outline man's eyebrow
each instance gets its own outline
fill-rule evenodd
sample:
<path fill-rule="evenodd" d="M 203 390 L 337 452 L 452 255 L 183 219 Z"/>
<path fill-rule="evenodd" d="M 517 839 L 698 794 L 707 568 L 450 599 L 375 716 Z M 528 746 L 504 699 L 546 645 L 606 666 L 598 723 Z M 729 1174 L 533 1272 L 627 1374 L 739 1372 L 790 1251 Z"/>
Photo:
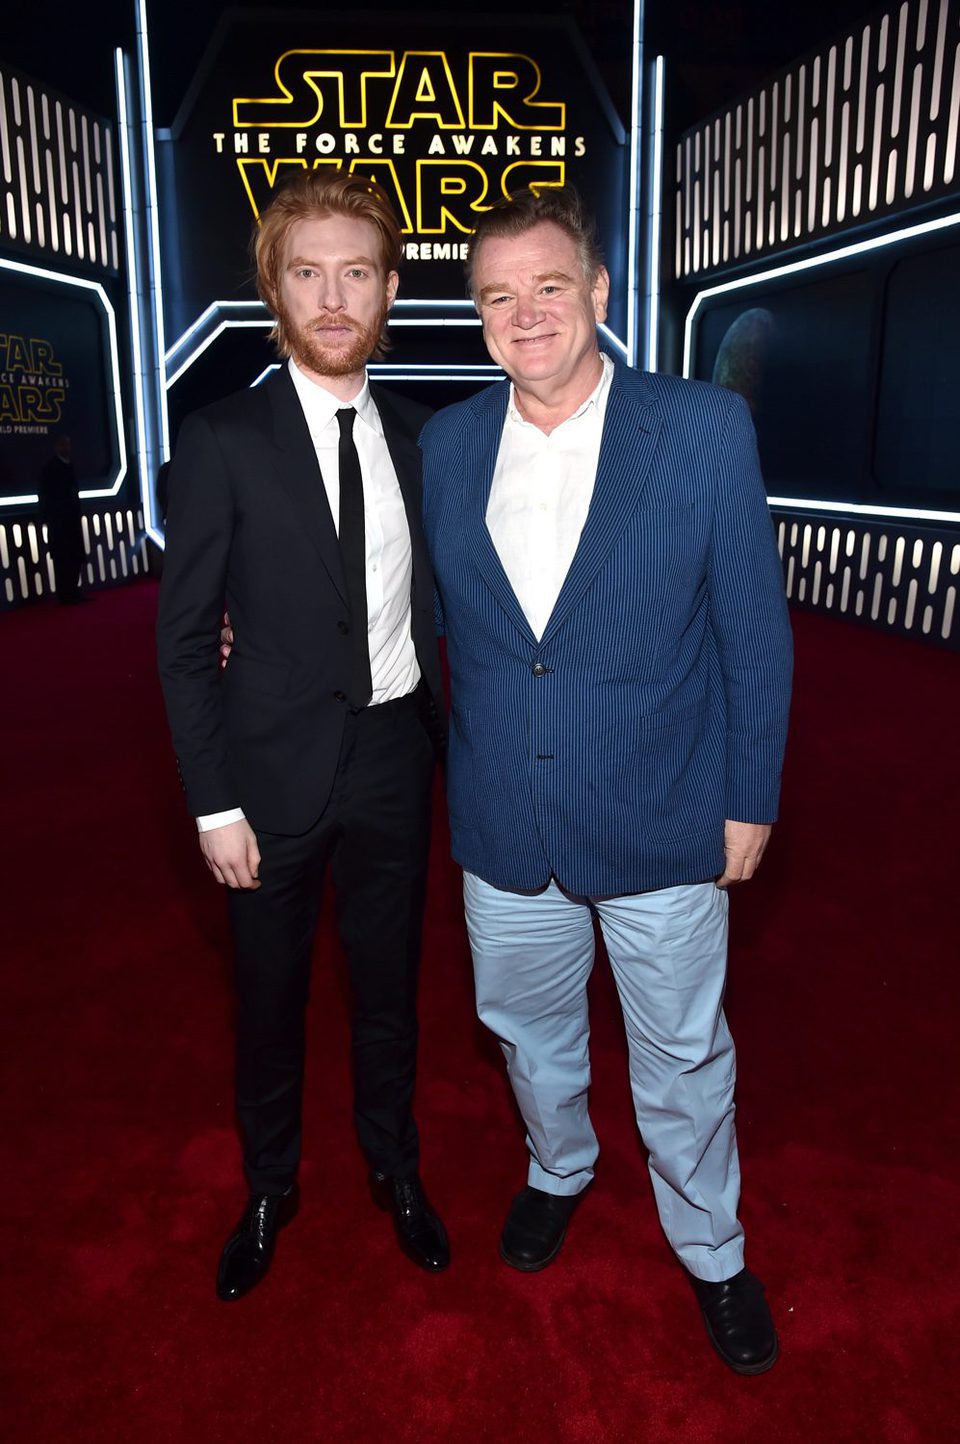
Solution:
<path fill-rule="evenodd" d="M 574 279 L 571 275 L 560 270 L 554 270 L 546 272 L 535 274 L 533 280 L 537 285 L 547 281 L 560 281 L 572 283 Z M 509 285 L 488 284 L 480 289 L 479 296 L 481 300 L 491 294 L 500 294 L 512 290 Z"/>
<path fill-rule="evenodd" d="M 334 258 L 334 263 L 345 266 L 365 265 L 374 269 L 377 264 L 372 258 L 363 255 L 351 258 Z M 298 256 L 291 259 L 287 268 L 292 269 L 302 266 L 314 267 L 319 263 L 306 257 Z"/>

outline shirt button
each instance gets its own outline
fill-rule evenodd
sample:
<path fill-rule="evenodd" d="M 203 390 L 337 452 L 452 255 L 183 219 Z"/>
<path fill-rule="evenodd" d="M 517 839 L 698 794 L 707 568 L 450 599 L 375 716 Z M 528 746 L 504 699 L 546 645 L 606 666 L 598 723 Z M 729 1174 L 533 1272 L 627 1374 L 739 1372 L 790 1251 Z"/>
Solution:
<path fill-rule="evenodd" d="M 534 663 L 531 670 L 534 676 L 543 676 L 547 671 L 547 667 L 541 662 L 539 661 Z"/>
<path fill-rule="evenodd" d="M 341 703 L 346 702 L 346 694 L 342 691 L 338 690 L 333 693 L 334 699 Z"/>

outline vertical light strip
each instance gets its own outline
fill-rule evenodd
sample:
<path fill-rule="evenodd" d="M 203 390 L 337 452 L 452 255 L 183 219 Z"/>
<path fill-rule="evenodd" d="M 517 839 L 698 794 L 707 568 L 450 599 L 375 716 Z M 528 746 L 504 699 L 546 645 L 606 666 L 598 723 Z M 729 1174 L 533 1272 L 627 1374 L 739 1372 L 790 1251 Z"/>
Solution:
<path fill-rule="evenodd" d="M 165 351 L 162 282 L 158 218 L 158 206 L 146 7 L 146 0 L 138 0 L 137 37 L 138 61 L 141 91 L 143 144 L 146 166 L 145 208 L 150 240 L 150 263 L 151 299 L 155 332 L 155 355 L 156 359 L 155 388 L 159 412 L 161 461 L 168 461 L 170 453 L 168 417 L 162 363 Z"/>
<path fill-rule="evenodd" d="M 627 355 L 629 364 L 636 365 L 638 354 L 637 333 L 638 313 L 638 268 L 640 177 L 642 127 L 643 72 L 644 0 L 634 0 L 633 14 L 631 123 L 629 159 L 630 173 L 629 180 L 627 322 Z"/>
<path fill-rule="evenodd" d="M 146 442 L 146 428 L 143 397 L 143 373 L 140 298 L 138 291 L 134 209 L 135 201 L 132 187 L 131 142 L 124 53 L 118 47 L 115 51 L 115 59 L 122 188 L 121 200 L 124 220 L 127 283 L 130 317 L 133 368 L 132 385 L 136 417 L 135 440 L 141 496 L 146 500 L 151 491 Z M 148 527 L 152 521 L 152 511 L 144 511 Z"/>
<path fill-rule="evenodd" d="M 657 56 L 653 69 L 653 106 L 651 143 L 652 159 L 648 187 L 650 202 L 648 218 L 647 260 L 647 325 L 645 369 L 654 371 L 658 370 L 660 305 L 663 177 L 664 85 L 664 56 Z"/>

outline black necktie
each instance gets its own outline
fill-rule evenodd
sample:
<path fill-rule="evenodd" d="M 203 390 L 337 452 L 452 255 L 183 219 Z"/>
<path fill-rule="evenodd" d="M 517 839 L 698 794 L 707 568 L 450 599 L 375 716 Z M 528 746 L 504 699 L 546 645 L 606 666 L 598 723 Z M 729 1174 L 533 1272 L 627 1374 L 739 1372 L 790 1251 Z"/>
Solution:
<path fill-rule="evenodd" d="M 367 705 L 372 695 L 372 684 L 369 655 L 366 586 L 366 558 L 363 489 L 360 462 L 352 434 L 356 411 L 351 407 L 336 412 L 340 430 L 339 451 L 340 498 L 339 517 L 339 541 L 351 612 L 350 641 L 351 645 L 348 701 L 352 708 L 359 709 Z"/>

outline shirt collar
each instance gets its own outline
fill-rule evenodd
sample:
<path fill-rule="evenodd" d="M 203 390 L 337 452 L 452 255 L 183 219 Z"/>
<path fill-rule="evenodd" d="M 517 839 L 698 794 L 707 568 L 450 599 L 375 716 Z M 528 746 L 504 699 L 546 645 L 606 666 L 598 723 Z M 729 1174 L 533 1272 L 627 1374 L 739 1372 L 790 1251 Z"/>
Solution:
<path fill-rule="evenodd" d="M 370 391 L 369 380 L 365 373 L 362 389 L 350 402 L 344 402 L 320 383 L 314 381 L 303 373 L 291 357 L 288 369 L 306 418 L 311 435 L 316 437 L 335 421 L 335 415 L 338 410 L 350 407 L 356 411 L 358 417 L 378 435 L 383 436 L 381 419 Z"/>
<path fill-rule="evenodd" d="M 614 364 L 611 357 L 605 352 L 601 351 L 602 373 L 595 389 L 574 412 L 560 426 L 565 426 L 581 417 L 592 407 L 596 409 L 602 422 L 604 417 L 610 386 L 614 372 Z M 522 417 L 516 405 L 514 384 L 511 383 L 509 396 L 508 415 L 511 422 L 524 426 L 533 425 Z"/>

